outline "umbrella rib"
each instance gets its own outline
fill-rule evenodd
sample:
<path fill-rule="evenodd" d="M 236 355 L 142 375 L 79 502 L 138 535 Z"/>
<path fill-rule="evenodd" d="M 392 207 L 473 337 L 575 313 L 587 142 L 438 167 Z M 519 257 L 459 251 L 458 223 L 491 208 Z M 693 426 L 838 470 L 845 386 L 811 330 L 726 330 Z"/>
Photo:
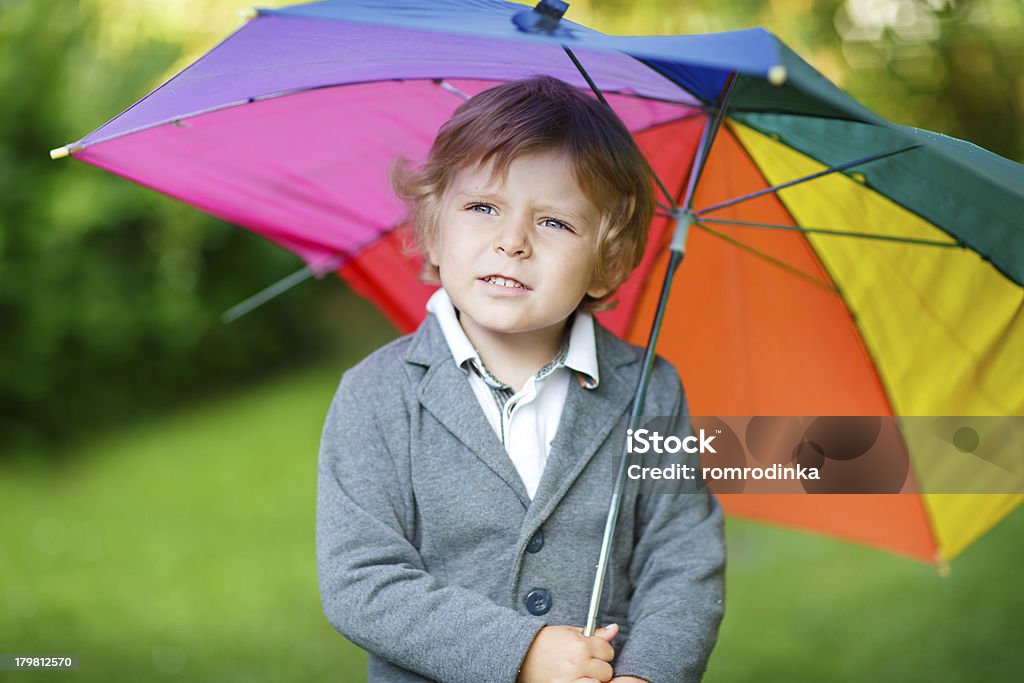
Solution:
<path fill-rule="evenodd" d="M 227 324 L 233 322 L 256 308 L 273 299 L 315 275 L 313 267 L 306 265 L 256 293 L 230 308 L 221 315 L 222 323 Z"/>
<path fill-rule="evenodd" d="M 321 266 L 319 271 L 308 264 L 259 291 L 233 306 L 220 315 L 223 324 L 228 324 L 236 320 L 262 305 L 281 295 L 305 281 L 313 277 L 319 278 L 325 273 L 336 269 L 345 261 L 344 256 L 340 255 L 327 261 L 325 266 Z"/>
<path fill-rule="evenodd" d="M 327 259 L 324 264 L 315 269 L 308 264 L 302 268 L 288 275 L 233 306 L 221 315 L 221 319 L 224 324 L 230 323 L 298 285 L 312 277 L 320 278 L 328 272 L 339 269 L 362 251 L 389 233 L 399 228 L 402 223 L 396 223 L 385 229 L 375 233 L 369 238 L 343 251 L 336 252 L 334 256 Z"/>
<path fill-rule="evenodd" d="M 962 248 L 966 246 L 959 240 L 951 242 L 898 236 L 894 235 L 869 233 L 869 232 L 838 230 L 823 228 L 813 228 L 747 221 L 743 221 L 702 217 L 702 221 L 717 224 L 778 230 L 859 238 L 947 248 Z"/>
<path fill-rule="evenodd" d="M 768 194 L 834 173 L 843 171 L 861 165 L 910 151 L 918 148 L 922 145 L 912 145 L 884 152 L 830 167 L 812 174 L 759 190 L 749 194 L 733 198 L 694 212 L 698 216 L 737 204 L 741 202 Z"/>
<path fill-rule="evenodd" d="M 563 45 L 563 49 L 601 103 L 614 113 L 614 110 L 605 98 L 603 94 L 571 49 L 567 46 Z M 659 177 L 652 167 L 650 170 L 652 177 L 671 206 L 673 211 L 677 209 L 677 205 L 673 196 Z"/>
<path fill-rule="evenodd" d="M 697 227 L 716 237 L 741 249 L 804 280 L 829 292 L 839 295 L 840 291 L 833 285 L 828 284 L 808 273 L 792 266 L 787 263 L 738 240 L 716 230 L 704 224 L 700 220 L 696 220 L 692 223 Z"/>
<path fill-rule="evenodd" d="M 568 46 L 562 45 L 563 49 L 599 100 L 602 104 L 611 109 L 611 107 L 600 90 L 572 51 Z"/>
<path fill-rule="evenodd" d="M 459 97 L 463 100 L 468 100 L 471 98 L 468 94 L 457 88 L 444 79 L 434 79 L 434 83 L 444 90 Z"/>
<path fill-rule="evenodd" d="M 715 117 L 710 127 L 706 127 L 697 154 L 694 167 L 691 171 L 683 201 L 683 205 L 687 210 L 691 210 L 697 184 L 701 177 L 724 117 L 736 80 L 736 72 L 734 71 L 729 74 L 727 82 L 720 97 Z"/>
<path fill-rule="evenodd" d="M 177 124 L 193 118 L 259 102 L 326 89 L 376 84 L 380 81 L 369 80 L 338 83 L 332 83 L 288 89 L 252 96 L 192 111 L 185 112 L 144 124 L 110 135 L 93 140 L 86 144 L 82 142 L 83 138 L 50 151 L 53 160 L 73 155 L 89 147 L 107 142 L 169 124 Z M 447 82 L 444 77 L 416 77 L 394 79 L 399 82 L 432 81 L 449 92 L 464 99 L 469 99 L 467 95 Z M 632 98 L 676 105 L 693 106 L 690 104 L 657 97 L 629 93 Z M 455 78 L 472 78 L 472 76 L 459 77 Z M 108 121 L 108 124 L 122 115 Z M 448 87 L 442 85 L 442 80 Z"/>

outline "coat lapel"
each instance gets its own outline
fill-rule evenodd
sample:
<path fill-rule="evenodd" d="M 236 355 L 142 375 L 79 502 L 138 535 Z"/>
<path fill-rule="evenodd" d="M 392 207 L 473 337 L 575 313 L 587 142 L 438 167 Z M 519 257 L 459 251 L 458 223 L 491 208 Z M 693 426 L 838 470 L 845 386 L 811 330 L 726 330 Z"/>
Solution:
<path fill-rule="evenodd" d="M 595 323 L 595 327 L 600 373 L 600 384 L 596 389 L 586 390 L 576 381 L 571 381 L 566 403 L 540 482 L 526 520 L 528 527 L 539 526 L 549 515 L 616 426 L 626 424 L 620 420 L 628 411 L 636 388 L 630 380 L 637 373 L 628 371 L 628 367 L 639 362 L 639 352 L 612 338 L 611 333 Z M 609 471 L 614 466 L 608 462 Z"/>
<path fill-rule="evenodd" d="M 522 481 L 506 451 L 484 414 L 462 369 L 456 366 L 450 350 L 435 317 L 430 314 L 416 335 L 414 341 L 406 355 L 406 361 L 428 368 L 419 383 L 418 396 L 421 405 L 459 441 L 469 449 L 512 489 L 525 507 L 529 507 L 530 500 Z"/>

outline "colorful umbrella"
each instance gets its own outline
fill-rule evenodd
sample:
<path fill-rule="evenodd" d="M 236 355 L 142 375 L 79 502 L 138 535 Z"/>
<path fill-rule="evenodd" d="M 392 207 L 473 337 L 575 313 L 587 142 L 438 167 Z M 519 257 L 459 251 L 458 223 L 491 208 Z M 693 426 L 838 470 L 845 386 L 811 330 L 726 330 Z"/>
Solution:
<path fill-rule="evenodd" d="M 325 1 L 257 12 L 247 24 L 185 70 L 94 132 L 51 155 L 69 155 L 162 192 L 258 233 L 300 256 L 317 276 L 334 270 L 407 332 L 420 322 L 429 290 L 415 280 L 420 267 L 403 253 L 398 231 L 404 209 L 388 189 L 386 167 L 398 155 L 422 160 L 439 126 L 465 98 L 501 82 L 543 73 L 604 94 L 649 158 L 665 193 L 642 266 L 622 289 L 618 308 L 600 316 L 605 326 L 633 341 L 644 342 L 660 295 L 659 277 L 669 264 L 676 217 L 690 229 L 674 295 L 669 298 L 659 351 L 678 366 L 696 415 L 1021 415 L 1024 411 L 1024 168 L 965 142 L 888 122 L 852 100 L 766 31 L 755 29 L 702 36 L 612 37 L 502 0 Z M 1021 495 L 921 495 L 723 495 L 726 512 L 825 532 L 927 561 L 945 562 L 1019 504 Z"/>

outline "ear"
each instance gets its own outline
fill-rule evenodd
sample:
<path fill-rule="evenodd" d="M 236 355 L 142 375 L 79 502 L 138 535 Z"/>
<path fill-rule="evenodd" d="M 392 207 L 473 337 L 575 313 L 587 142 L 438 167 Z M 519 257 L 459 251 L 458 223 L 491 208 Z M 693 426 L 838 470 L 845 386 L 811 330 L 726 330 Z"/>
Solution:
<path fill-rule="evenodd" d="M 587 295 L 595 299 L 599 299 L 605 296 L 611 292 L 612 288 L 601 282 L 595 279 L 591 284 L 591 285 L 586 292 Z"/>

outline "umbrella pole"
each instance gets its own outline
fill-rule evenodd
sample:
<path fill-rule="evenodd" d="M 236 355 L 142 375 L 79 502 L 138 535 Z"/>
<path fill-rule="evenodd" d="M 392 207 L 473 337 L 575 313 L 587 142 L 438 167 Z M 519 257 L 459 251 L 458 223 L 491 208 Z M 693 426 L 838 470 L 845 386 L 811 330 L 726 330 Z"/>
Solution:
<path fill-rule="evenodd" d="M 736 78 L 735 71 L 729 77 L 718 102 L 716 115 L 705 128 L 694 161 L 682 205 L 676 206 L 673 197 L 666 190 L 666 195 L 672 204 L 675 226 L 670 248 L 670 256 L 644 356 L 640 377 L 631 410 L 628 428 L 636 430 L 639 426 L 651 370 L 656 356 L 655 351 L 675 273 L 684 258 L 686 239 L 690 228 L 696 221 L 692 208 L 693 196 L 717 133 L 723 121 L 725 112 Z M 594 579 L 586 624 L 582 635 L 592 636 L 596 629 L 602 593 L 619 513 L 629 459 L 627 445 L 624 444 L 615 480 Z M 573 62 L 583 71 L 575 57 Z M 665 190 L 659 179 L 658 184 Z"/>
<path fill-rule="evenodd" d="M 617 473 L 611 498 L 599 556 L 587 619 L 583 634 L 589 637 L 595 632 L 605 576 L 620 507 L 628 462 L 628 454 L 624 446 Z M 683 258 L 683 251 L 672 249 L 648 343 L 645 351 L 641 375 L 630 415 L 628 429 L 635 429 L 639 427 L 641 413 L 651 370 L 655 356 L 654 352 L 668 300 L 673 277 Z M 678 217 L 676 225 L 676 236 L 682 234 L 680 242 L 684 243 L 689 227 L 688 217 Z M 677 242 L 674 236 L 673 245 Z"/>

